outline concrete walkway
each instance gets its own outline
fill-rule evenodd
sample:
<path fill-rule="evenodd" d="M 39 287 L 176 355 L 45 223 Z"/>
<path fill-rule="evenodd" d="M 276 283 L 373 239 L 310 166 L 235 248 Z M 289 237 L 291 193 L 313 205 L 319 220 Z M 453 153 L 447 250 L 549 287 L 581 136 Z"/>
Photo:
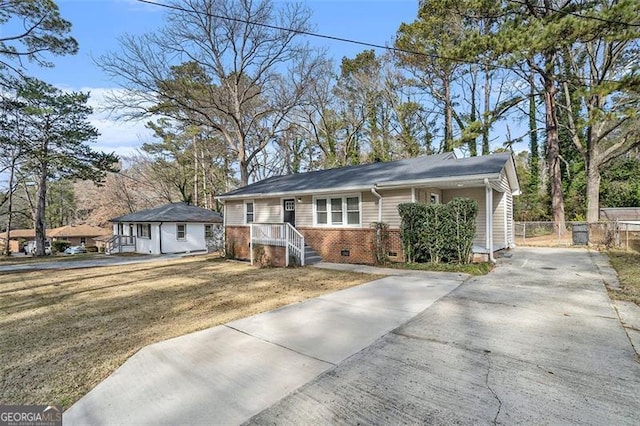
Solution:
<path fill-rule="evenodd" d="M 501 259 L 499 267 L 489 275 L 469 280 L 411 320 L 250 420 L 251 424 L 519 424 L 637 425 L 640 420 L 640 365 L 636 354 L 603 285 L 614 281 L 604 257 L 581 249 L 517 248 L 511 258 Z"/>
<path fill-rule="evenodd" d="M 105 380 L 65 412 L 63 417 L 65 425 L 82 424 L 92 425 L 107 424 L 239 424 L 279 401 L 323 372 L 329 370 L 408 320 L 460 285 L 468 277 L 460 274 L 401 272 L 396 275 L 202 331 L 155 344 L 142 349 Z"/>

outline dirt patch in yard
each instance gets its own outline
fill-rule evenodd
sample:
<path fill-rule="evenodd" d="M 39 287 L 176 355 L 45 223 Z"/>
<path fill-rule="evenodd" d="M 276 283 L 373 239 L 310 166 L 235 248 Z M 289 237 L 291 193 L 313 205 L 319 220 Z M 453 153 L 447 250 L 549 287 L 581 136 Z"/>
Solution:
<path fill-rule="evenodd" d="M 66 408 L 105 378 L 140 348 L 149 344 L 210 327 L 372 280 L 378 276 L 311 268 L 283 269 L 257 269 L 242 263 L 225 261 L 206 256 L 140 264 L 83 269 L 5 273 L 0 275 L 0 393 L 4 404 L 58 404 Z"/>

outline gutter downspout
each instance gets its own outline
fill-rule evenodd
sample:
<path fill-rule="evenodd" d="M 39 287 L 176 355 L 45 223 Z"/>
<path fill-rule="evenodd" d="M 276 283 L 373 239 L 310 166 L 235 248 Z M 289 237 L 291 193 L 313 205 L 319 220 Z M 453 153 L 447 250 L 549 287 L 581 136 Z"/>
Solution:
<path fill-rule="evenodd" d="M 382 222 L 382 196 L 377 192 L 375 187 L 373 187 L 371 188 L 371 192 L 378 200 L 378 222 Z"/>
<path fill-rule="evenodd" d="M 484 180 L 485 188 L 486 220 L 486 242 L 487 248 L 489 252 L 489 261 L 492 263 L 496 263 L 496 260 L 493 255 L 493 190 L 489 183 L 489 181 L 486 177 Z"/>
<path fill-rule="evenodd" d="M 162 245 L 162 228 L 163 222 L 160 222 L 159 225 L 159 248 L 160 254 L 166 254 L 163 252 Z"/>

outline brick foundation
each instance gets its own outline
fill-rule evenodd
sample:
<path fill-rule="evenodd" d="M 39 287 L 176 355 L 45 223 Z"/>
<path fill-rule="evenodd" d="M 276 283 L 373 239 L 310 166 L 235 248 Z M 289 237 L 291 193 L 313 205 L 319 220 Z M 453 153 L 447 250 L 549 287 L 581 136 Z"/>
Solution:
<path fill-rule="evenodd" d="M 374 246 L 375 230 L 367 228 L 358 229 L 320 228 L 303 228 L 301 227 L 297 230 L 304 235 L 306 244 L 313 248 L 322 258 L 324 261 L 338 263 L 372 264 L 376 263 Z M 388 251 L 397 254 L 389 259 L 392 261 L 402 261 L 403 255 L 400 234 L 400 230 L 389 230 L 389 246 Z"/>
<path fill-rule="evenodd" d="M 348 229 L 330 228 L 304 228 L 300 227 L 296 229 L 305 237 L 305 243 L 311 247 L 321 256 L 324 261 L 337 263 L 376 264 L 374 245 L 375 230 L 368 228 L 357 229 L 353 228 Z M 233 253 L 234 258 L 250 260 L 249 227 L 241 226 L 226 226 L 226 243 L 227 253 Z M 403 253 L 401 239 L 399 230 L 389 230 L 388 252 L 390 252 L 389 260 L 396 262 L 403 262 Z M 273 266 L 285 266 L 285 251 L 283 247 L 270 246 L 262 246 L 268 258 Z"/>
<path fill-rule="evenodd" d="M 226 252 L 228 256 L 231 256 L 236 259 L 247 260 L 251 259 L 249 248 L 250 250 L 250 230 L 248 226 L 227 226 L 225 230 L 226 231 L 225 236 Z"/>
<path fill-rule="evenodd" d="M 226 247 L 227 253 L 236 259 L 247 260 L 251 259 L 250 246 L 250 229 L 246 226 L 226 226 Z M 286 251 L 285 247 L 262 245 L 256 245 L 254 248 L 254 265 L 262 267 L 267 267 L 271 266 L 278 267 L 282 267 L 286 266 Z"/>

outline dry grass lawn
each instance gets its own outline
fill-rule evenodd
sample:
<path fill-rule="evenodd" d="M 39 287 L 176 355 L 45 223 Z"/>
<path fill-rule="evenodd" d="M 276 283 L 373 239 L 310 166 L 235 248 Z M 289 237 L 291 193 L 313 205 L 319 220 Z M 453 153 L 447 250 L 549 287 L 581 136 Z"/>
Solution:
<path fill-rule="evenodd" d="M 309 268 L 285 269 L 257 269 L 245 264 L 203 256 L 169 261 L 97 268 L 0 273 L 0 392 L 2 404 L 58 404 L 66 408 L 105 378 L 133 354 L 145 345 L 199 330 L 372 280 L 377 276 Z"/>
<path fill-rule="evenodd" d="M 627 251 L 609 251 L 608 256 L 613 267 L 617 272 L 621 288 L 617 289 L 609 288 L 609 296 L 613 299 L 630 301 L 640 305 L 640 253 Z"/>

